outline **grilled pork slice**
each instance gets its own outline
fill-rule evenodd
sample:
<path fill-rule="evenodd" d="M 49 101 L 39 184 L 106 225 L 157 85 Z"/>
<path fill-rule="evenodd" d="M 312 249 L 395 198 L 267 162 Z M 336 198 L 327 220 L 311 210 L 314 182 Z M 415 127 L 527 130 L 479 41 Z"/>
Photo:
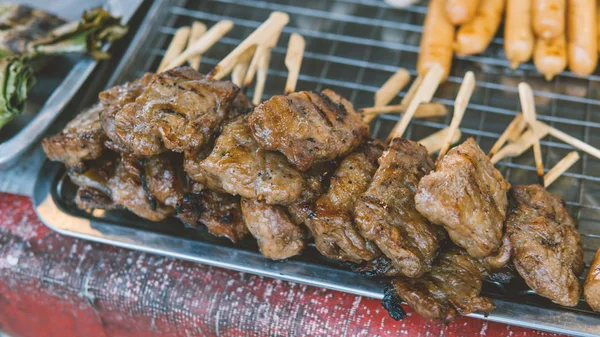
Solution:
<path fill-rule="evenodd" d="M 101 104 L 97 104 L 75 116 L 73 120 L 69 122 L 61 132 L 51 137 L 46 138 L 42 141 L 43 149 L 50 160 L 63 162 L 69 170 L 81 173 L 87 169 L 84 161 L 96 159 L 101 156 L 104 151 L 104 141 L 107 139 L 100 123 L 100 114 L 104 108 Z"/>
<path fill-rule="evenodd" d="M 135 102 L 135 99 L 142 94 L 152 79 L 153 73 L 147 73 L 137 80 L 113 87 L 104 91 L 99 94 L 99 101 L 103 104 L 104 108 L 100 116 L 102 128 L 105 132 L 108 139 L 105 143 L 105 146 L 117 152 L 132 152 L 121 140 L 117 134 L 115 128 L 115 115 L 127 104 Z"/>
<path fill-rule="evenodd" d="M 249 233 L 244 222 L 240 206 L 240 198 L 228 194 L 211 191 L 200 186 L 200 188 L 192 193 L 185 195 L 176 208 L 178 218 L 183 222 L 191 227 L 195 227 L 201 224 L 206 226 L 209 232 L 216 236 L 229 238 L 234 243 L 239 241 Z"/>
<path fill-rule="evenodd" d="M 330 160 L 349 154 L 368 136 L 369 128 L 353 108 L 351 103 L 331 90 L 325 90 L 320 93 L 302 91 L 285 96 L 281 95 L 275 96 L 256 107 L 250 115 L 249 122 L 254 137 L 262 148 L 283 153 L 292 165 L 302 171 L 306 171 L 314 162 Z"/>
<path fill-rule="evenodd" d="M 291 221 L 289 216 L 284 207 L 276 205 L 269 205 L 258 200 L 242 198 L 241 203 L 244 220 L 247 227 L 250 232 L 257 240 L 260 251 L 266 257 L 272 259 L 285 259 L 300 254 L 305 246 L 306 235 L 304 229 Z"/>
<path fill-rule="evenodd" d="M 85 210 L 102 209 L 108 210 L 113 209 L 120 208 L 112 200 L 110 196 L 99 190 L 93 188 L 87 187 L 79 187 L 76 192 L 75 201 L 76 205 L 81 209 Z"/>
<path fill-rule="evenodd" d="M 167 206 L 174 208 L 183 197 L 186 191 L 187 185 L 185 174 L 182 165 L 182 156 L 174 153 L 164 153 L 159 155 L 153 156 L 140 160 L 142 185 L 152 203 L 159 202 Z"/>
<path fill-rule="evenodd" d="M 538 294 L 549 299 L 558 304 L 566 306 L 575 306 L 580 298 L 581 290 L 578 277 L 584 269 L 583 250 L 579 234 L 575 227 L 573 220 L 568 214 L 563 201 L 560 197 L 552 195 L 539 185 L 530 185 L 513 187 L 510 194 L 511 201 L 514 205 L 510 212 L 506 221 L 507 233 L 511 241 L 514 251 L 513 262 L 517 271 L 530 287 Z"/>
<path fill-rule="evenodd" d="M 335 171 L 331 179 L 329 190 L 316 201 L 306 223 L 314 236 L 317 249 L 325 256 L 334 259 L 359 263 L 366 260 L 370 260 L 378 256 L 380 252 L 372 242 L 364 239 L 356 228 L 352 214 L 355 202 L 358 198 L 368 187 L 377 168 L 377 160 L 383 152 L 384 145 L 379 140 L 369 140 L 354 152 L 342 160 L 339 166 Z"/>
<path fill-rule="evenodd" d="M 228 116 L 230 108 L 240 89 L 230 82 L 212 80 L 188 67 L 170 69 L 160 74 L 155 74 L 143 93 L 136 98 L 134 102 L 126 104 L 114 115 L 114 126 L 116 134 L 123 144 L 136 155 L 141 156 L 155 155 L 164 152 L 168 149 L 177 152 L 194 151 L 209 142 L 219 131 L 221 125 Z"/>
<path fill-rule="evenodd" d="M 405 318 L 404 313 L 400 305 L 403 300 L 423 317 L 448 323 L 452 321 L 459 315 L 467 315 L 474 312 L 490 313 L 494 308 L 494 304 L 489 298 L 480 296 L 482 285 L 482 279 L 488 275 L 487 267 L 479 260 L 468 255 L 463 249 L 452 248 L 442 253 L 436 260 L 431 270 L 419 278 L 408 278 L 404 277 L 393 280 L 390 288 L 386 289 L 383 305 L 394 319 Z"/>
<path fill-rule="evenodd" d="M 300 196 L 304 184 L 302 176 L 297 170 L 293 168 L 281 154 L 261 149 L 251 135 L 247 122 L 248 118 L 244 115 L 237 118 L 225 126 L 220 136 L 216 139 L 214 147 L 208 157 L 204 158 L 203 151 L 191 154 L 186 154 L 185 163 L 185 169 L 189 177 L 212 190 L 241 196 L 248 199 L 264 200 L 268 204 L 279 204 L 286 205 L 291 203 Z"/>
<path fill-rule="evenodd" d="M 173 208 L 166 206 L 157 200 L 144 188 L 143 169 L 138 159 L 123 153 L 121 158 L 116 166 L 114 174 L 108 181 L 108 186 L 112 194 L 112 198 L 115 203 L 123 206 L 135 214 L 143 218 L 153 221 L 159 221 L 164 219 L 173 212 Z"/>
<path fill-rule="evenodd" d="M 402 274 L 409 277 L 418 277 L 429 270 L 439 247 L 438 229 L 423 217 L 415 208 L 414 196 L 419 180 L 433 169 L 433 163 L 424 147 L 410 140 L 397 138 L 392 140 L 391 144 L 379 159 L 379 166 L 368 189 L 361 196 L 354 209 L 355 221 L 363 237 L 376 243 L 378 247 L 393 263 Z"/>
<path fill-rule="evenodd" d="M 416 209 L 432 223 L 444 226 L 453 242 L 465 249 L 472 257 L 483 257 L 493 254 L 500 246 L 503 233 L 503 226 L 508 206 L 508 202 L 506 194 L 510 186 L 476 143 L 474 139 L 470 138 L 462 144 L 450 150 L 436 165 L 436 169 L 421 179 L 419 183 L 415 198 Z"/>

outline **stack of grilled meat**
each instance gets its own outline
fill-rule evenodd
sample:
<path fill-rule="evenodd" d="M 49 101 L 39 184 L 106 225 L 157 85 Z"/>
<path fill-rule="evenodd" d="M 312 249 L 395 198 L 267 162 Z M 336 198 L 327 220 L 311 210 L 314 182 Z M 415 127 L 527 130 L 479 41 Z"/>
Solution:
<path fill-rule="evenodd" d="M 237 242 L 249 233 L 256 238 L 262 255 L 272 259 L 284 259 L 301 253 L 311 236 L 319 252 L 328 258 L 352 262 L 357 272 L 394 277 L 383 303 L 393 316 L 401 317 L 400 300 L 404 300 L 424 316 L 448 322 L 458 315 L 477 311 L 490 312 L 494 307 L 490 299 L 480 296 L 482 281 L 511 260 L 516 270 L 536 292 L 562 305 L 575 305 L 581 291 L 576 277 L 582 270 L 582 251 L 579 236 L 561 201 L 538 186 L 520 186 L 512 189 L 472 138 L 456 147 L 434 165 L 424 146 L 406 139 L 393 139 L 388 146 L 369 136 L 369 128 L 347 100 L 330 90 L 275 96 L 255 108 L 232 82 L 216 81 L 189 68 L 177 68 L 158 74 L 147 74 L 138 80 L 101 92 L 99 103 L 75 117 L 62 132 L 42 142 L 49 159 L 64 162 L 71 180 L 79 186 L 75 202 L 83 209 L 126 208 L 141 217 L 157 222 L 173 214 L 190 226 L 205 225 L 211 233 Z"/>

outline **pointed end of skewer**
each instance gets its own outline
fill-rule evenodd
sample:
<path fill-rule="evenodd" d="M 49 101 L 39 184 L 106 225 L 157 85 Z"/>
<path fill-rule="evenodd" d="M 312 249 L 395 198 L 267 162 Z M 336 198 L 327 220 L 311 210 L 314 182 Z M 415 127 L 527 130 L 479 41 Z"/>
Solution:
<path fill-rule="evenodd" d="M 546 187 L 545 180 L 544 182 L 544 177 L 543 172 L 541 176 L 539 172 L 538 173 L 538 184 L 542 186 Z"/>

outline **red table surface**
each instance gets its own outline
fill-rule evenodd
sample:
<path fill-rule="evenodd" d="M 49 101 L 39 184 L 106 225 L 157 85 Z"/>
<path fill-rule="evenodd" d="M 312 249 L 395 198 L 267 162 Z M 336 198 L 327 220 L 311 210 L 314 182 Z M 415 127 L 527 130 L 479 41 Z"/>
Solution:
<path fill-rule="evenodd" d="M 56 233 L 44 226 L 36 217 L 30 199 L 24 196 L 0 193 L 0 329 L 14 336 L 86 336 L 375 336 L 558 336 L 552 334 L 469 318 L 461 318 L 446 326 L 422 318 L 407 308 L 408 318 L 399 322 L 390 319 L 378 300 L 192 263 L 75 239 Z"/>

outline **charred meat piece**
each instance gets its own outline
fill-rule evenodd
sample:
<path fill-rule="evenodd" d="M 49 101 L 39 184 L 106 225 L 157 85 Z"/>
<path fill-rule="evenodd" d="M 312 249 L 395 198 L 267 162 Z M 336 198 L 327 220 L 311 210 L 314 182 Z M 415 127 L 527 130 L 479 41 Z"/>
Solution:
<path fill-rule="evenodd" d="M 164 219 L 174 211 L 171 207 L 165 206 L 148 193 L 144 186 L 142 175 L 142 168 L 138 159 L 124 153 L 116 167 L 114 175 L 108 181 L 108 186 L 112 193 L 112 198 L 114 202 L 125 207 L 135 214 L 143 218 L 153 221 L 159 221 Z"/>
<path fill-rule="evenodd" d="M 595 311 L 600 312 L 600 248 L 596 253 L 594 258 L 590 266 L 588 275 L 587 275 L 584 286 L 584 296 L 585 300 L 591 308 Z"/>
<path fill-rule="evenodd" d="M 142 183 L 145 190 L 158 201 L 163 204 L 174 208 L 183 197 L 186 186 L 186 180 L 182 165 L 182 156 L 174 153 L 163 153 L 163 154 L 152 156 L 142 160 Z"/>
<path fill-rule="evenodd" d="M 115 128 L 115 115 L 127 104 L 135 102 L 135 99 L 142 94 L 152 79 L 154 74 L 147 72 L 144 76 L 137 80 L 113 87 L 104 91 L 99 94 L 99 101 L 103 104 L 104 108 L 100 116 L 102 128 L 105 132 L 108 139 L 105 144 L 109 148 L 118 152 L 132 152 L 121 140 L 117 134 Z"/>
<path fill-rule="evenodd" d="M 352 107 L 351 103 L 331 90 L 325 90 L 321 93 L 301 91 L 285 96 L 275 96 L 256 107 L 250 115 L 249 123 L 254 137 L 262 148 L 281 152 L 297 168 L 302 171 L 307 171 L 314 162 L 330 160 L 349 154 L 368 136 L 369 127 Z"/>
<path fill-rule="evenodd" d="M 247 122 L 247 116 L 241 116 L 225 126 L 220 136 L 216 139 L 214 148 L 208 157 L 202 160 L 202 155 L 186 155 L 185 164 L 185 170 L 192 179 L 199 182 L 212 190 L 224 192 L 250 199 L 264 200 L 267 204 L 289 204 L 299 197 L 302 191 L 304 182 L 301 174 L 289 164 L 283 155 L 276 152 L 267 151 L 259 148 L 256 142 L 252 137 Z"/>
<path fill-rule="evenodd" d="M 312 210 L 311 210 L 314 203 L 328 188 L 330 179 L 340 161 L 334 161 L 323 162 L 313 165 L 304 175 L 304 187 L 299 198 L 296 199 L 292 204 L 288 206 L 288 210 L 291 220 L 298 225 L 303 224 L 306 222 Z"/>
<path fill-rule="evenodd" d="M 328 191 L 317 200 L 306 224 L 314 236 L 317 249 L 325 256 L 334 259 L 358 263 L 370 260 L 380 255 L 380 252 L 374 244 L 361 236 L 354 223 L 352 213 L 355 202 L 358 198 L 368 187 L 377 168 L 377 160 L 383 152 L 384 145 L 379 140 L 369 140 L 354 152 L 342 160 L 339 166 L 335 171 L 331 179 Z"/>
<path fill-rule="evenodd" d="M 119 139 L 135 154 L 141 156 L 155 155 L 163 152 L 167 149 L 177 152 L 192 151 L 201 147 L 210 141 L 219 132 L 221 124 L 228 116 L 232 104 L 240 89 L 230 82 L 212 80 L 188 67 L 172 69 L 159 74 L 155 74 L 145 90 L 134 102 L 126 104 L 116 114 L 114 118 L 115 131 Z"/>
<path fill-rule="evenodd" d="M 286 211 L 282 206 L 274 205 L 269 205 L 263 202 L 256 200 L 242 198 L 241 203 L 244 220 L 247 227 L 250 232 L 257 240 L 260 251 L 266 257 L 272 259 L 285 259 L 300 254 L 305 246 L 306 235 L 303 228 L 293 223 Z"/>
<path fill-rule="evenodd" d="M 436 169 L 422 179 L 419 183 L 417 192 L 415 197 L 416 209 L 432 223 L 444 226 L 453 242 L 467 250 L 470 255 L 476 257 L 484 257 L 494 253 L 500 246 L 508 203 L 506 194 L 510 186 L 476 143 L 474 139 L 470 138 L 462 144 L 450 150 L 436 165 Z"/>
<path fill-rule="evenodd" d="M 423 317 L 448 323 L 452 321 L 459 315 L 465 315 L 475 312 L 490 313 L 494 308 L 494 304 L 489 298 L 481 296 L 482 280 L 487 274 L 487 269 L 480 261 L 470 256 L 461 249 L 453 248 L 440 254 L 431 270 L 419 278 L 413 279 L 404 277 L 396 279 L 391 282 L 394 291 L 386 290 L 386 296 L 383 301 L 384 306 L 393 317 L 397 315 L 401 298 L 405 302 Z"/>
<path fill-rule="evenodd" d="M 250 100 L 243 92 L 239 92 L 233 101 L 231 107 L 228 112 L 227 120 L 232 120 L 242 115 L 248 114 L 254 107 L 254 106 Z"/>
<path fill-rule="evenodd" d="M 119 208 L 112 200 L 110 196 L 99 190 L 93 188 L 87 187 L 79 187 L 76 193 L 75 202 L 77 206 L 81 209 L 85 210 L 102 209 L 108 210 L 112 209 Z"/>
<path fill-rule="evenodd" d="M 581 274 L 584 268 L 583 253 L 580 236 L 575 227 L 573 220 L 568 214 L 563 201 L 558 196 L 553 196 L 540 185 L 530 185 L 513 187 L 510 194 L 513 206 L 506 221 L 507 233 L 511 241 L 514 251 L 513 262 L 518 272 L 528 285 L 540 295 L 549 299 L 558 304 L 566 306 L 576 306 L 580 297 L 581 289 L 577 275 Z"/>
<path fill-rule="evenodd" d="M 100 114 L 103 110 L 102 104 L 97 104 L 80 113 L 72 120 L 71 120 L 59 134 L 46 138 L 42 142 L 43 148 L 50 160 L 63 162 L 70 171 L 83 172 L 87 169 L 83 161 L 96 159 L 101 156 L 104 150 L 104 143 L 106 137 L 100 123 Z"/>
<path fill-rule="evenodd" d="M 395 266 L 390 259 L 384 256 L 379 257 L 369 261 L 364 261 L 359 264 L 352 264 L 350 267 L 351 270 L 357 273 L 367 276 L 376 276 L 391 277 L 404 276 Z"/>
<path fill-rule="evenodd" d="M 234 243 L 240 241 L 248 232 L 242 216 L 240 205 L 240 198 L 232 196 L 228 194 L 211 191 L 207 189 L 203 189 L 190 194 L 185 195 L 176 208 L 178 218 L 183 222 L 191 227 L 195 227 L 201 224 L 205 225 L 210 233 L 216 236 L 229 238 Z"/>
<path fill-rule="evenodd" d="M 409 277 L 418 277 L 429 270 L 439 247 L 438 229 L 426 220 L 415 208 L 414 196 L 419 180 L 433 169 L 433 163 L 424 147 L 410 140 L 397 138 L 392 140 L 391 144 L 379 159 L 379 166 L 369 187 L 356 203 L 354 211 L 355 221 L 363 237 L 376 243 L 378 247 L 393 263 L 402 274 Z"/>

